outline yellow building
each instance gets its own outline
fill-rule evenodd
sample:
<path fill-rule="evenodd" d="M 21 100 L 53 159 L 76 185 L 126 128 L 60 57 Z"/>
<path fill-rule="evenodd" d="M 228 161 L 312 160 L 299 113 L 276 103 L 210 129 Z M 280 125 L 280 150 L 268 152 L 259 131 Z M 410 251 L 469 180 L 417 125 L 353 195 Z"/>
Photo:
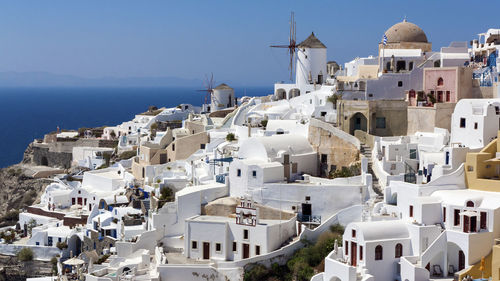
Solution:
<path fill-rule="evenodd" d="M 473 153 L 468 153 L 466 157 L 465 167 L 466 171 L 466 179 L 468 188 L 478 190 L 496 192 L 500 192 L 500 142 L 498 137 L 491 142 L 479 152 Z M 500 137 L 500 130 L 498 134 Z"/>

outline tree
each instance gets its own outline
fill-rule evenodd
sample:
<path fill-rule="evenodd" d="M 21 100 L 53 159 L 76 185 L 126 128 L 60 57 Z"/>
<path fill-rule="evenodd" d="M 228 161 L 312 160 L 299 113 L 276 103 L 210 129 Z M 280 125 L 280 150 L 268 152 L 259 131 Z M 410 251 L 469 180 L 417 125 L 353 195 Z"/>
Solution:
<path fill-rule="evenodd" d="M 34 256 L 34 254 L 31 248 L 26 247 L 22 249 L 17 253 L 17 257 L 19 261 L 25 262 L 33 260 Z"/>
<path fill-rule="evenodd" d="M 32 229 L 37 226 L 37 224 L 36 219 L 35 221 L 32 217 L 32 220 L 31 218 L 27 225 L 28 232 L 30 237 L 31 237 L 32 233 Z"/>
<path fill-rule="evenodd" d="M 333 108 L 336 109 L 336 105 L 337 101 L 341 99 L 341 96 L 342 95 L 334 93 L 336 94 L 333 94 L 327 98 L 327 102 L 329 102 L 333 104 Z"/>

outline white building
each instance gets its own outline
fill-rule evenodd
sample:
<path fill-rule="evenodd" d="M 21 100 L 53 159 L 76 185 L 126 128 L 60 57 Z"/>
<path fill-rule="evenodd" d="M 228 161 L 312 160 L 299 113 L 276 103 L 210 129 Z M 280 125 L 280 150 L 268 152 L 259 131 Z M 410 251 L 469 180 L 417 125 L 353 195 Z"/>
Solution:
<path fill-rule="evenodd" d="M 185 255 L 189 258 L 201 260 L 240 260 L 269 253 L 277 249 L 286 241 L 291 237 L 296 236 L 296 221 L 295 217 L 289 220 L 259 220 L 258 210 L 253 205 L 253 200 L 244 198 L 236 209 L 236 218 L 216 216 L 196 216 L 186 220 L 184 235 L 185 239 Z"/>
<path fill-rule="evenodd" d="M 456 105 L 452 116 L 451 125 L 451 144 L 455 143 L 473 149 L 480 149 L 497 137 L 497 133 L 500 129 L 500 99 L 461 99 Z"/>

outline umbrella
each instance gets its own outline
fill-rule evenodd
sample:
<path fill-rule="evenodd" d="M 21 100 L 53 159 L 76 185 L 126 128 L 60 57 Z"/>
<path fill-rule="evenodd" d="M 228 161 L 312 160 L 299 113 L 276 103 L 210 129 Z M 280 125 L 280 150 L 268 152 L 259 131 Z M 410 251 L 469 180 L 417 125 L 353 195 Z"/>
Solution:
<path fill-rule="evenodd" d="M 72 258 L 67 260 L 63 262 L 63 264 L 72 266 L 81 265 L 85 263 L 84 261 L 78 258 L 74 257 Z"/>

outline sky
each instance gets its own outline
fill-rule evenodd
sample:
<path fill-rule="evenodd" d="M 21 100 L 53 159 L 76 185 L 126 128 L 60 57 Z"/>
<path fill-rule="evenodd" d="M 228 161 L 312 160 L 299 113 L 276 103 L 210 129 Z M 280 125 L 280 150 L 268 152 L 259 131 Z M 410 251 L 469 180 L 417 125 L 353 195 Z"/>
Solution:
<path fill-rule="evenodd" d="M 313 31 L 328 48 L 328 59 L 344 63 L 356 57 L 376 55 L 378 42 L 389 27 L 405 18 L 421 27 L 433 45 L 433 51 L 454 41 L 469 41 L 489 28 L 500 28 L 500 22 L 496 21 L 495 13 L 489 14 L 488 10 L 496 11 L 500 6 L 500 1 L 489 1 L 486 11 L 480 6 L 476 7 L 469 1 L 409 1 L 361 0 L 337 1 L 222 1 L 212 0 L 188 1 L 153 0 L 143 1 L 115 0 L 92 0 L 78 1 L 56 0 L 47 1 L 33 0 L 14 1 L 0 0 L 0 72 L 43 72 L 72 75 L 88 78 L 113 77 L 139 77 L 170 76 L 202 80 L 206 74 L 213 73 L 216 80 L 246 86 L 263 86 L 289 79 L 287 52 L 283 49 L 270 49 L 271 44 L 286 44 L 288 40 L 290 11 L 294 11 L 297 29 L 297 41 L 302 41 Z"/>

